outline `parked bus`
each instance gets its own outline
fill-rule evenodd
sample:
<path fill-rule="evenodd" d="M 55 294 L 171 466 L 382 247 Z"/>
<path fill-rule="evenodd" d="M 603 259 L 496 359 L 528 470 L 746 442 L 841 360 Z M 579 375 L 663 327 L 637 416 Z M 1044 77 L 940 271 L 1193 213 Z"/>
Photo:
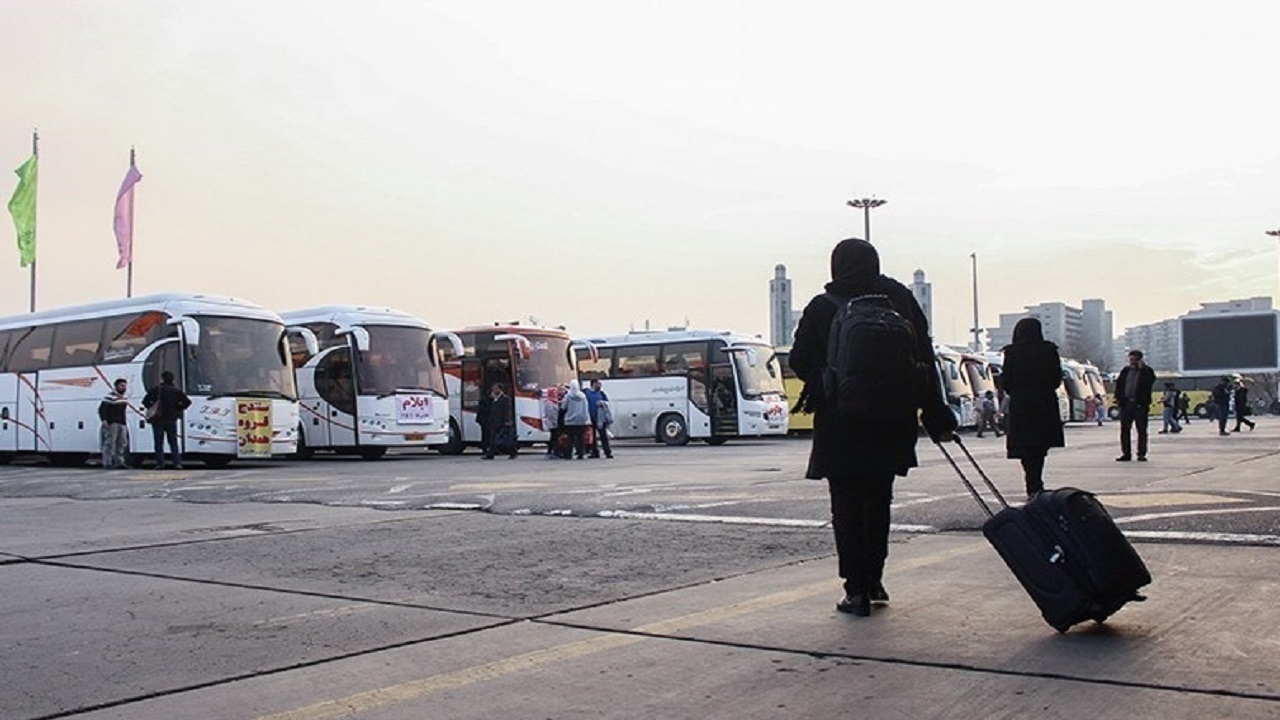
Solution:
<path fill-rule="evenodd" d="M 380 459 L 390 447 L 438 447 L 449 443 L 450 411 L 440 352 L 437 346 L 438 341 L 460 342 L 451 333 L 433 332 L 425 321 L 394 309 L 357 306 L 325 306 L 281 313 L 288 330 L 297 383 L 301 420 L 298 455 L 305 458 L 317 450 L 356 454 L 366 459 Z"/>
<path fill-rule="evenodd" d="M 991 391 L 998 408 L 999 400 L 995 378 L 990 364 L 983 355 L 972 353 L 961 353 L 961 366 L 965 373 L 974 397 L 974 411 L 978 414 L 975 418 L 975 424 L 981 424 L 980 412 L 982 399 L 987 391 Z"/>
<path fill-rule="evenodd" d="M 789 360 L 790 346 L 783 346 L 775 349 L 775 353 L 782 373 L 784 391 L 789 405 L 793 407 L 797 403 L 804 384 L 790 367 Z M 814 425 L 814 415 L 808 412 L 794 413 L 788 410 L 788 432 L 795 433 L 805 433 L 812 432 Z"/>
<path fill-rule="evenodd" d="M 274 312 L 235 298 L 188 294 L 162 294 L 45 311 L 0 319 L 0 462 L 7 462 L 16 454 L 39 454 L 59 465 L 80 465 L 100 449 L 100 424 L 96 410 L 117 377 L 128 381 L 128 459 L 133 466 L 152 456 L 153 442 L 140 405 L 146 390 L 159 384 L 162 371 L 169 370 L 192 401 L 177 429 L 183 454 L 219 468 L 237 457 L 265 457 L 295 453 L 299 420 L 294 378 L 282 320 Z"/>
<path fill-rule="evenodd" d="M 726 331 L 674 330 L 633 332 L 626 335 L 588 338 L 597 355 L 593 360 L 586 349 L 579 351 L 579 375 L 584 382 L 598 378 L 609 398 L 614 417 L 613 431 L 618 438 L 650 437 L 669 445 L 682 445 L 695 438 L 717 446 L 732 437 L 787 434 L 788 408 L 782 370 L 773 348 L 759 339 Z"/>
<path fill-rule="evenodd" d="M 941 391 L 957 420 L 958 427 L 963 428 L 977 427 L 975 409 L 974 392 L 967 375 L 962 366 L 963 357 L 961 353 L 950 347 L 934 344 L 936 366 L 939 373 Z"/>
<path fill-rule="evenodd" d="M 1094 397 L 1096 402 L 1096 397 L 1101 397 L 1103 405 L 1100 409 L 1095 406 L 1095 412 L 1107 413 L 1107 401 L 1108 395 L 1103 376 L 1100 370 L 1094 365 L 1087 363 L 1081 363 L 1082 367 L 1089 391 Z M 1086 419 L 1095 421 L 1099 418 L 1095 416 Z"/>
<path fill-rule="evenodd" d="M 1063 383 L 1061 387 L 1065 389 L 1069 400 L 1067 422 L 1079 422 L 1089 419 L 1087 413 L 1088 400 L 1093 394 L 1093 389 L 1085 373 L 1084 365 L 1074 360 L 1064 358 L 1061 362 Z"/>
<path fill-rule="evenodd" d="M 564 330 L 511 324 L 463 328 L 455 332 L 461 343 L 461 353 L 452 348 L 440 348 L 446 352 L 444 366 L 450 411 L 450 441 L 439 449 L 444 454 L 459 454 L 468 446 L 480 446 L 481 430 L 475 418 L 480 399 L 497 382 L 502 382 L 513 399 L 516 422 L 516 440 L 522 444 L 548 442 L 550 433 L 542 425 L 541 394 L 546 388 L 567 384 L 576 377 L 576 364 L 570 336 Z"/>

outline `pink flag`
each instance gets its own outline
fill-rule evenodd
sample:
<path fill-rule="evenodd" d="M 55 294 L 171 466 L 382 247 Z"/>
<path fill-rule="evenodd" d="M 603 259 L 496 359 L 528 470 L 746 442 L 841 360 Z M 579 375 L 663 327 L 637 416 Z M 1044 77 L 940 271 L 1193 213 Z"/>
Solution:
<path fill-rule="evenodd" d="M 114 232 L 116 237 L 119 253 L 117 269 L 124 268 L 131 264 L 132 258 L 133 218 L 133 186 L 143 178 L 141 174 L 132 163 L 124 178 L 117 196 L 114 215 Z"/>

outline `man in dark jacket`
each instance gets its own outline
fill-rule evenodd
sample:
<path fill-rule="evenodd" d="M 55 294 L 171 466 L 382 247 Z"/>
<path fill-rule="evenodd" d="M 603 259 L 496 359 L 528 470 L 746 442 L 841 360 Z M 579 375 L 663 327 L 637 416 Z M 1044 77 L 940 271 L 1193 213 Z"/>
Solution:
<path fill-rule="evenodd" d="M 800 405 L 815 414 L 812 445 L 806 478 L 828 480 L 840 576 L 844 579 L 845 596 L 837 603 L 837 610 L 861 616 L 869 616 L 871 604 L 889 601 L 881 580 L 887 553 L 893 480 L 918 464 L 914 450 L 919 430 L 915 413 L 899 418 L 885 418 L 873 423 L 855 421 L 825 407 L 821 376 L 827 357 L 829 331 L 839 302 L 830 295 L 847 298 L 870 294 L 886 295 L 893 309 L 913 324 L 917 343 L 916 356 L 932 368 L 933 351 L 927 323 L 910 290 L 897 281 L 880 274 L 879 255 L 869 242 L 853 238 L 838 242 L 831 256 L 832 281 L 824 287 L 829 292 L 814 297 L 807 305 L 796 330 L 789 365 L 805 383 Z M 942 396 L 936 371 L 923 374 L 930 386 L 922 393 L 924 426 L 935 440 L 950 440 L 957 421 Z"/>
<path fill-rule="evenodd" d="M 1211 393 L 1214 416 L 1218 422 L 1219 430 L 1219 435 L 1228 435 L 1226 428 L 1232 396 L 1229 377 L 1224 377 L 1212 388 Z"/>
<path fill-rule="evenodd" d="M 149 389 L 143 399 L 142 404 L 147 410 L 147 418 L 152 427 L 156 468 L 161 470 L 165 467 L 163 451 L 163 444 L 166 438 L 169 446 L 171 463 L 174 468 L 182 469 L 182 459 L 177 436 L 177 425 L 183 413 L 191 404 L 189 397 L 174 385 L 175 375 L 168 370 L 161 372 L 161 384 Z"/>
<path fill-rule="evenodd" d="M 1146 461 L 1148 446 L 1148 418 L 1156 376 L 1153 369 L 1143 362 L 1143 353 L 1139 350 L 1131 350 L 1128 354 L 1128 364 L 1120 373 L 1115 382 L 1116 401 L 1120 410 L 1120 437 L 1122 454 L 1115 460 L 1125 462 L 1132 460 L 1131 445 L 1131 430 L 1136 424 L 1137 438 L 1137 461 Z"/>

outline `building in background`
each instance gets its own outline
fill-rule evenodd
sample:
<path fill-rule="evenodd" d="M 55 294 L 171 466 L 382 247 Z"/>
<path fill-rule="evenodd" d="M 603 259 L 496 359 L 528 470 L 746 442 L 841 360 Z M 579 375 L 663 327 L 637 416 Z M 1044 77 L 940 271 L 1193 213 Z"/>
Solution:
<path fill-rule="evenodd" d="M 991 349 L 999 349 L 1011 343 L 1013 328 L 1022 318 L 1035 317 L 1042 325 L 1045 339 L 1058 345 L 1061 356 L 1103 365 L 1108 364 L 1112 355 L 1111 339 L 1112 335 L 1113 313 L 1105 308 L 1105 301 L 1098 299 L 1089 299 L 1082 302 L 1082 308 L 1076 308 L 1061 302 L 1048 302 L 1026 307 L 1022 313 L 1000 314 L 1000 326 L 987 329 Z"/>
<path fill-rule="evenodd" d="M 770 343 L 776 347 L 791 345 L 795 326 L 795 320 L 792 308 L 792 296 L 791 281 L 787 278 L 785 265 L 779 263 L 775 268 L 775 274 L 769 284 L 770 302 Z"/>
<path fill-rule="evenodd" d="M 910 287 L 912 293 L 923 312 L 929 326 L 931 335 L 936 337 L 937 333 L 932 322 L 932 284 L 925 281 L 925 272 L 921 269 L 917 269 L 914 273 L 912 283 Z"/>

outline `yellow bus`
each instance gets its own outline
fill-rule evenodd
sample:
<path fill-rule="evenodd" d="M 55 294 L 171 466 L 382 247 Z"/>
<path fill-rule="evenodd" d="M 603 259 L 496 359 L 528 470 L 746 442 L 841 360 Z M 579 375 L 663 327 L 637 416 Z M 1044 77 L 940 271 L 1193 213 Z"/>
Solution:
<path fill-rule="evenodd" d="M 783 384 L 786 396 L 791 407 L 797 403 L 804 384 L 790 367 L 789 360 L 790 346 L 775 347 L 775 355 L 781 367 L 783 378 Z M 803 433 L 812 432 L 814 425 L 814 416 L 810 413 L 803 413 L 797 412 L 790 414 L 788 429 L 790 433 Z"/>

